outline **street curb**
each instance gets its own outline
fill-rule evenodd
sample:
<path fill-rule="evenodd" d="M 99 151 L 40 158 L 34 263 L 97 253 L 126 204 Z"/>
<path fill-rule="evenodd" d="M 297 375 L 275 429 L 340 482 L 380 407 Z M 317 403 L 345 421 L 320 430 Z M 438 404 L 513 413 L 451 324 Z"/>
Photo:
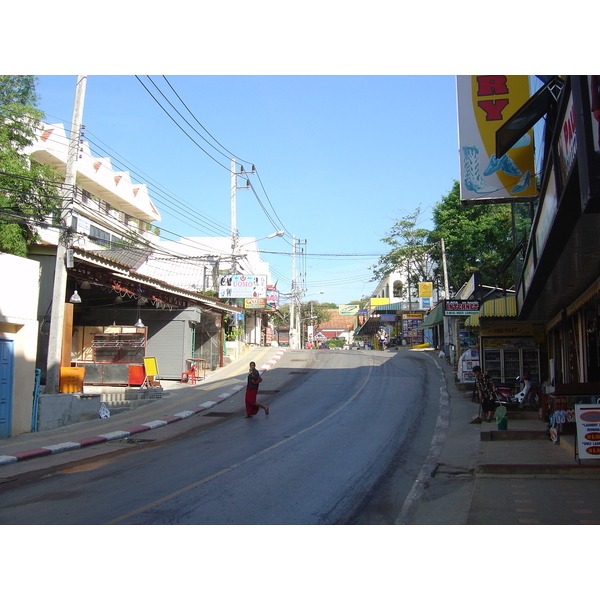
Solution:
<path fill-rule="evenodd" d="M 212 401 L 205 401 L 193 410 L 185 411 L 140 425 L 129 427 L 122 430 L 115 431 L 70 442 L 66 442 L 17 452 L 13 454 L 0 456 L 0 466 L 51 455 L 67 451 L 74 450 L 117 439 L 123 439 L 135 434 L 147 431 L 171 424 L 193 416 L 210 409 L 233 396 L 246 387 L 245 385 L 235 385 L 227 392 L 221 394 Z M 268 361 L 257 370 L 261 373 L 268 370 L 280 360 L 287 348 L 277 352 L 273 359 Z"/>

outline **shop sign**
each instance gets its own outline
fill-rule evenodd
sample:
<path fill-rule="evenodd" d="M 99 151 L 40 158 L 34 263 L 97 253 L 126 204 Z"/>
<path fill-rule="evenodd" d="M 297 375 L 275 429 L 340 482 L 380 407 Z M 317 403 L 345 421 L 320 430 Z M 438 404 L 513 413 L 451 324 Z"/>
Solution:
<path fill-rule="evenodd" d="M 596 404 L 591 404 L 587 405 L 575 405 L 576 415 L 577 441 L 579 458 L 594 459 L 600 458 L 600 405 Z"/>
<path fill-rule="evenodd" d="M 279 303 L 279 292 L 272 287 L 273 286 L 268 286 L 267 291 L 266 306 L 265 310 L 273 312 L 277 310 Z"/>
<path fill-rule="evenodd" d="M 219 283 L 219 298 L 237 298 L 241 299 L 250 298 L 261 298 L 266 299 L 267 294 L 266 283 L 267 279 L 266 275 L 248 275 L 230 274 L 221 276 Z"/>
<path fill-rule="evenodd" d="M 558 143 L 558 156 L 562 177 L 562 181 L 566 182 L 568 178 L 575 161 L 577 153 L 577 134 L 575 122 L 575 112 L 572 95 L 569 100 L 563 121 L 561 125 Z"/>
<path fill-rule="evenodd" d="M 525 349 L 531 349 L 536 348 L 532 337 L 484 337 L 482 335 L 482 344 L 485 349 L 493 348 L 512 349 L 516 349 L 520 348 Z"/>
<path fill-rule="evenodd" d="M 246 298 L 244 301 L 244 309 L 266 309 L 266 298 Z"/>
<path fill-rule="evenodd" d="M 490 324 L 480 326 L 480 336 L 498 337 L 519 336 L 533 336 L 533 324 L 526 322 L 520 322 L 519 323 L 507 324 L 505 325 L 501 324 L 492 325 Z"/>
<path fill-rule="evenodd" d="M 402 314 L 402 337 L 407 338 L 415 338 L 422 339 L 423 335 L 423 332 L 417 329 L 423 321 L 423 316 L 420 314 Z"/>
<path fill-rule="evenodd" d="M 544 193 L 537 225 L 535 231 L 537 255 L 541 255 L 556 215 L 558 208 L 558 202 L 556 190 L 555 176 L 554 169 L 551 170 L 546 189 Z"/>
<path fill-rule="evenodd" d="M 421 282 L 418 284 L 419 288 L 419 297 L 422 298 L 431 298 L 433 294 L 433 283 L 431 282 Z"/>
<path fill-rule="evenodd" d="M 479 313 L 480 305 L 480 301 L 456 300 L 444 300 L 444 316 L 459 316 L 477 314 Z"/>

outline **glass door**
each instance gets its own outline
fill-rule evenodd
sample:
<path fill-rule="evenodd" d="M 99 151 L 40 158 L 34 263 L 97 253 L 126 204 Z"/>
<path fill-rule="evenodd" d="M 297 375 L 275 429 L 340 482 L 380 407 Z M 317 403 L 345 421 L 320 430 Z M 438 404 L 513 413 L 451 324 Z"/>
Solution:
<path fill-rule="evenodd" d="M 502 351 L 498 349 L 484 349 L 484 365 L 483 370 L 497 383 L 502 381 Z"/>
<path fill-rule="evenodd" d="M 514 349 L 512 350 L 503 350 L 503 382 L 514 385 L 516 378 L 520 376 L 521 372 L 520 365 L 519 349 Z"/>
<path fill-rule="evenodd" d="M 522 360 L 523 374 L 530 373 L 532 382 L 540 383 L 539 355 L 537 349 L 531 349 L 529 350 L 522 350 Z"/>

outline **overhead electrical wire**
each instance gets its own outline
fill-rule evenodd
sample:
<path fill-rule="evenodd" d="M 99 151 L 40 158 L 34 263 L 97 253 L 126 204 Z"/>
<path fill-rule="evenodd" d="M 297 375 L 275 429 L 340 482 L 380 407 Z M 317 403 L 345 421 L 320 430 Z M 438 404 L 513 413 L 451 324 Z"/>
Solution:
<path fill-rule="evenodd" d="M 239 161 L 248 165 L 252 164 L 251 162 L 241 158 L 229 150 L 218 141 L 202 124 L 195 116 L 173 87 L 164 74 L 163 78 L 167 83 L 173 92 L 192 117 L 213 140 L 226 151 L 228 157 L 236 158 Z"/>

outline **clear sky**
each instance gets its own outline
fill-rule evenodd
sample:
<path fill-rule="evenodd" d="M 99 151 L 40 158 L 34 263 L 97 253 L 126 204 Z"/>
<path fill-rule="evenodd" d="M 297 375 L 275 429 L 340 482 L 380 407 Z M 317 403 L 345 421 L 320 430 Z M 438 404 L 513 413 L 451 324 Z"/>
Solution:
<path fill-rule="evenodd" d="M 381 241 L 396 220 L 422 207 L 422 227 L 430 227 L 431 207 L 450 190 L 458 174 L 458 147 L 454 76 L 440 76 L 174 76 L 88 75 L 83 115 L 85 136 L 95 156 L 110 156 L 116 170 L 129 170 L 134 181 L 147 184 L 152 198 L 161 213 L 163 237 L 229 235 L 231 226 L 230 157 L 249 171 L 254 163 L 259 174 L 250 176 L 253 189 L 236 191 L 236 224 L 240 235 L 261 238 L 281 229 L 286 232 L 285 238 L 268 239 L 258 243 L 282 292 L 290 292 L 292 235 L 306 244 L 297 248 L 306 251 L 306 298 L 343 304 L 371 294 L 375 287 L 370 268 L 387 248 Z M 40 105 L 50 123 L 63 122 L 69 130 L 77 76 L 41 75 L 37 83 Z M 297 260 L 298 271 L 302 270 L 303 261 Z M 324 295 L 310 296 L 323 289 Z"/>

